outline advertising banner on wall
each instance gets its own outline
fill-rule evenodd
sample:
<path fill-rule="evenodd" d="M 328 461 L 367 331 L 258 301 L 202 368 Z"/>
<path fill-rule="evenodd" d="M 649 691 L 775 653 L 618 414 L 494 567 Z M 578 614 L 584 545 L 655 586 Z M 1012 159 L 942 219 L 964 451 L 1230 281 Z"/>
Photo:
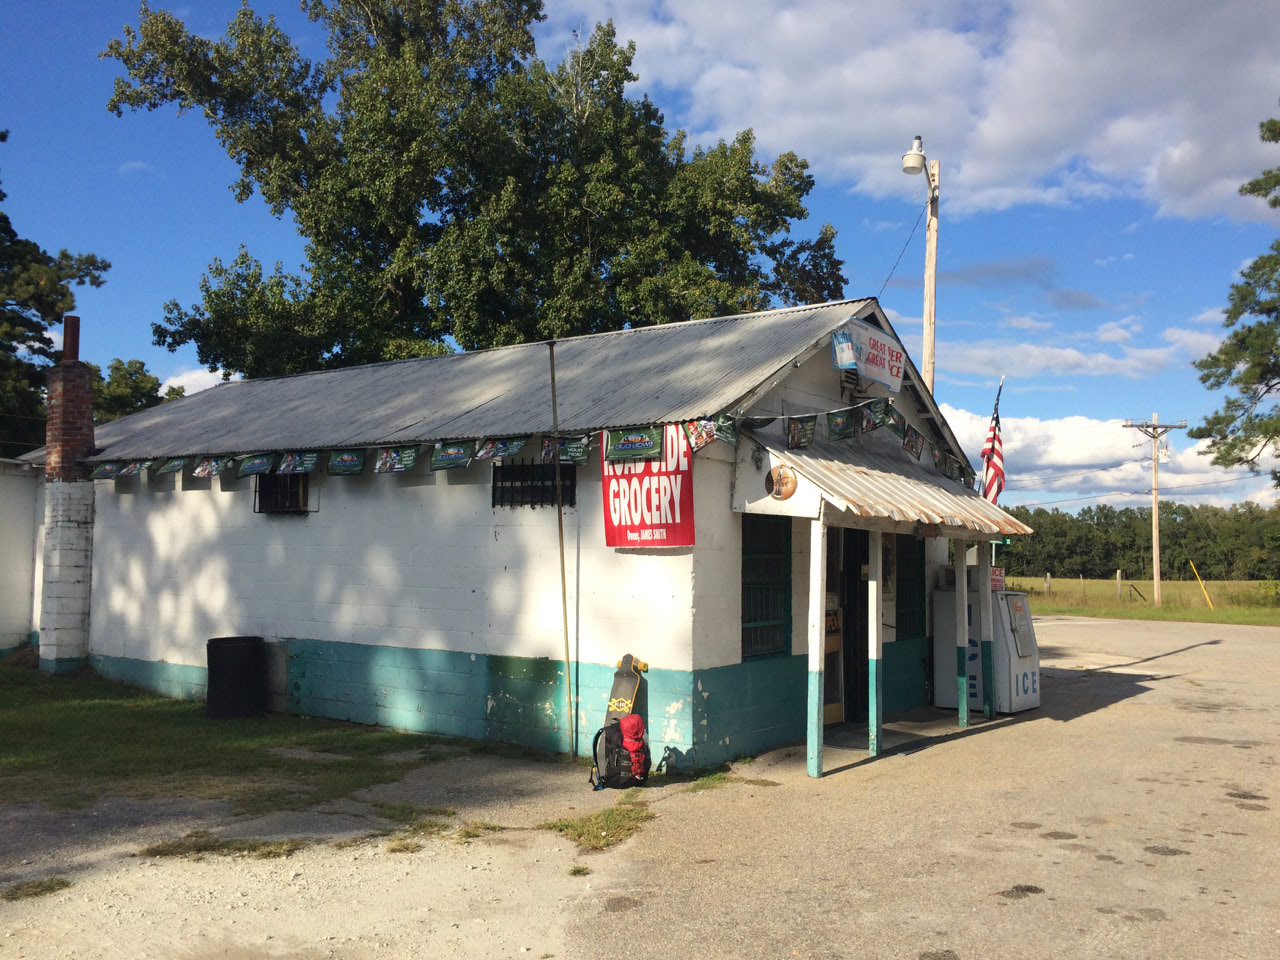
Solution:
<path fill-rule="evenodd" d="M 905 351 L 895 338 L 870 324 L 851 318 L 832 334 L 833 364 L 837 369 L 856 369 L 860 378 L 884 384 L 892 394 L 900 391 L 905 367 Z"/>
<path fill-rule="evenodd" d="M 608 439 L 602 436 L 601 460 L 605 542 L 608 547 L 650 547 L 691 546 L 695 543 L 691 452 L 686 435 L 680 424 L 668 424 L 662 430 L 661 456 L 650 460 L 608 460 L 606 454 Z"/>

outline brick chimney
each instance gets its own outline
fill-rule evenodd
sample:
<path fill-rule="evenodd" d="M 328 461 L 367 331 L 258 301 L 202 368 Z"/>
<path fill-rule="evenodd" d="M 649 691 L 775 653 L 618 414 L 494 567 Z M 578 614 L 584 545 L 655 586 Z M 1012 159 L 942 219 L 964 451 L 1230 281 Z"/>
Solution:
<path fill-rule="evenodd" d="M 94 447 L 92 370 L 78 359 L 79 317 L 65 316 L 63 360 L 48 370 L 46 380 L 46 432 L 44 544 L 39 646 L 40 668 L 48 673 L 65 673 L 84 668 L 89 660 L 89 620 L 93 543 L 94 483 L 88 481 L 88 469 L 82 460 Z"/>
<path fill-rule="evenodd" d="M 64 339 L 63 360 L 48 370 L 46 378 L 46 480 L 68 482 L 87 479 L 87 470 L 80 461 L 94 448 L 92 372 L 88 365 L 78 360 L 79 332 L 79 317 L 67 315 L 64 319 Z"/>

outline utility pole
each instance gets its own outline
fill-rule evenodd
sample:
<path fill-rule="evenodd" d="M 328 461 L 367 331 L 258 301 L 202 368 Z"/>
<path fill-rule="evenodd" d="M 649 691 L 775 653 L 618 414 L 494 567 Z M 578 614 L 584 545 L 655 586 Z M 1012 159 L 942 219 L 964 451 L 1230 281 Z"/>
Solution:
<path fill-rule="evenodd" d="M 932 393 L 934 387 L 935 367 L 935 331 L 936 291 L 940 170 L 939 161 L 933 160 L 928 163 L 928 175 L 930 192 L 926 228 L 926 251 L 924 285 L 923 320 L 924 328 L 923 342 L 922 373 L 927 389 Z"/>
<path fill-rule="evenodd" d="M 902 157 L 902 169 L 905 174 L 917 175 L 927 170 L 929 190 L 928 213 L 926 225 L 926 248 L 923 307 L 923 338 L 921 375 L 928 390 L 932 393 L 934 385 L 935 351 L 936 276 L 940 177 L 940 164 L 938 160 L 928 161 L 923 152 L 921 136 L 914 137 L 912 148 Z"/>
<path fill-rule="evenodd" d="M 1158 480 L 1158 440 L 1173 429 L 1186 429 L 1186 421 L 1182 420 L 1176 424 L 1161 426 L 1158 422 L 1158 414 L 1153 413 L 1151 420 L 1139 423 L 1129 420 L 1125 421 L 1123 427 L 1136 429 L 1152 439 L 1152 514 L 1153 598 L 1154 606 L 1158 607 L 1162 605 L 1161 592 Z"/>

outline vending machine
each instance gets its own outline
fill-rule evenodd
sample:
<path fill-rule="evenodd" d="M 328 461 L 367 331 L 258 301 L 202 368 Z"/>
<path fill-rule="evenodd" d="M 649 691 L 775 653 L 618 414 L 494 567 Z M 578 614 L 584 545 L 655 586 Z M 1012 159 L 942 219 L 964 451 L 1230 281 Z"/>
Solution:
<path fill-rule="evenodd" d="M 992 641 L 994 704 L 996 713 L 1013 713 L 1040 706 L 1040 671 L 1038 650 L 1026 594 L 1013 591 L 992 591 L 993 632 Z M 941 708 L 958 708 L 958 690 L 956 680 L 955 589 L 938 589 L 933 594 L 934 677 L 934 703 Z M 980 643 L 975 629 L 976 591 L 970 591 L 968 596 L 965 659 L 966 684 L 970 710 L 981 710 L 983 706 L 983 678 Z"/>

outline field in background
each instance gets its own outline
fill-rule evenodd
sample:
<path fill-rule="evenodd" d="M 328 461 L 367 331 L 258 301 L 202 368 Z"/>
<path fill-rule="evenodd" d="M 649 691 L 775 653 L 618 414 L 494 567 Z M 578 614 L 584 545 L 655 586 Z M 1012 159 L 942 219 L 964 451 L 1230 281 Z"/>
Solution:
<path fill-rule="evenodd" d="M 1152 581 L 1121 580 L 1121 597 L 1118 601 L 1115 580 L 1053 579 L 1048 593 L 1044 577 L 1011 577 L 1007 579 L 1007 588 L 1029 594 L 1032 613 L 1037 615 L 1054 614 L 1116 618 L 1251 624 L 1280 626 L 1280 581 L 1207 581 L 1204 586 L 1214 606 L 1211 610 L 1197 581 L 1161 581 L 1162 607 L 1156 608 L 1153 603 L 1154 586 Z"/>

